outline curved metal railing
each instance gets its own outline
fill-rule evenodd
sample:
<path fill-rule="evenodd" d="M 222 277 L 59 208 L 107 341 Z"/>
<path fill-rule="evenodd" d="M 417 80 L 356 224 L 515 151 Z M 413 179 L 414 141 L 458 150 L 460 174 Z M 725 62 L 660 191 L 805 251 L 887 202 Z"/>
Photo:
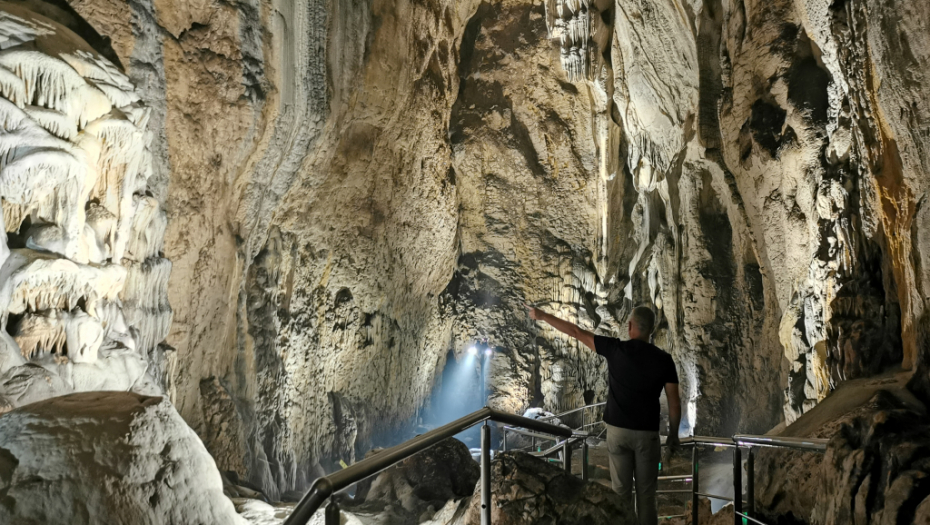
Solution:
<path fill-rule="evenodd" d="M 587 433 L 547 423 L 542 419 L 533 419 L 497 411 L 486 407 L 450 423 L 430 431 L 334 473 L 317 479 L 285 521 L 283 525 L 305 525 L 323 503 L 337 493 L 408 458 L 476 425 L 484 423 L 481 430 L 481 474 L 480 485 L 482 525 L 491 525 L 490 456 L 490 429 L 486 423 L 492 421 L 505 424 L 505 432 L 514 432 L 536 438 L 552 439 L 554 446 L 534 453 L 537 457 L 546 457 L 560 452 L 564 470 L 571 472 L 571 446 L 581 442 L 582 452 L 582 479 L 588 479 Z M 800 438 L 738 434 L 731 438 L 698 436 L 681 439 L 680 446 L 692 446 L 692 474 L 681 476 L 660 476 L 659 480 L 691 482 L 691 489 L 663 492 L 690 492 L 692 496 L 692 523 L 698 525 L 698 498 L 703 497 L 733 502 L 735 525 L 751 523 L 766 525 L 754 517 L 754 449 L 762 447 L 783 448 L 812 452 L 824 452 L 827 444 L 826 439 Z M 734 498 L 699 492 L 699 447 L 729 448 L 733 450 L 733 474 Z M 339 524 L 339 506 L 332 499 L 326 510 L 326 525 Z M 747 500 L 743 501 L 742 464 L 741 449 L 748 449 L 747 462 Z M 599 405 L 589 405 L 563 414 L 571 413 Z"/>
<path fill-rule="evenodd" d="M 486 423 L 490 421 L 519 426 L 540 432 L 568 438 L 586 436 L 570 429 L 511 414 L 504 413 L 486 407 L 466 416 L 395 446 L 334 473 L 317 479 L 286 520 L 285 525 L 304 525 L 323 504 L 331 496 L 416 454 L 446 439 L 454 436 L 476 425 L 483 423 L 481 438 L 481 473 L 482 525 L 490 525 L 490 430 Z M 326 524 L 339 523 L 339 508 L 333 500 L 326 510 Z M 566 438 L 566 449 L 570 457 L 571 442 Z M 570 468 L 570 460 L 564 464 Z"/>

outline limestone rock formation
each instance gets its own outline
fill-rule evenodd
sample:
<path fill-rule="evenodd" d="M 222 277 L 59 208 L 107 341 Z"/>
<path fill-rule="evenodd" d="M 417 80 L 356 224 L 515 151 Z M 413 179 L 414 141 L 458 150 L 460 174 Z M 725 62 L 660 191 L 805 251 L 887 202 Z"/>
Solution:
<path fill-rule="evenodd" d="M 103 35 L 150 109 L 152 169 L 147 193 L 168 210 L 165 253 L 174 263 L 167 295 L 177 315 L 167 340 L 178 352 L 161 364 L 172 400 L 226 470 L 262 488 L 271 498 L 306 485 L 318 469 L 329 469 L 410 427 L 427 406 L 445 367 L 457 367 L 466 349 L 478 339 L 495 348 L 489 375 L 490 405 L 519 414 L 533 405 L 557 412 L 606 395 L 604 363 L 570 340 L 527 321 L 522 304 L 530 302 L 604 334 L 624 336 L 624 318 L 634 304 L 651 304 L 660 315 L 656 342 L 674 354 L 683 384 L 686 433 L 762 432 L 809 412 L 840 384 L 899 365 L 914 372 L 912 390 L 930 400 L 926 304 L 930 291 L 930 213 L 925 203 L 930 165 L 928 87 L 930 6 L 902 0 L 659 0 L 433 0 L 283 1 L 69 0 L 77 15 Z M 83 355 L 94 356 L 97 326 L 77 315 L 66 319 Z M 55 247 L 77 230 L 57 224 L 34 232 L 34 242 Z M 27 330 L 62 325 L 65 315 L 15 318 Z M 165 263 L 138 267 L 149 283 L 166 277 Z M 67 271 L 104 284 L 111 277 L 76 266 Z M 30 118 L 52 130 L 61 119 L 34 110 Z M 167 312 L 161 295 L 131 310 Z M 87 224 L 105 224 L 107 216 L 87 211 Z M 139 328 L 147 346 L 162 332 Z"/>
<path fill-rule="evenodd" d="M 415 525 L 434 518 L 437 511 L 444 508 L 448 502 L 470 498 L 475 492 L 480 473 L 478 464 L 474 461 L 464 443 L 450 438 L 382 472 L 368 484 L 360 484 L 354 500 L 346 502 L 343 507 L 352 513 L 379 515 L 379 521 L 385 525 Z"/>
<path fill-rule="evenodd" d="M 74 394 L 38 402 L 0 416 L 0 490 L 4 495 L 0 502 L 0 522 L 23 524 L 96 524 L 100 523 L 167 524 L 246 524 L 223 494 L 222 482 L 213 460 L 199 439 L 166 399 L 121 392 L 95 392 Z"/>
<path fill-rule="evenodd" d="M 166 219 L 159 200 L 152 195 L 152 164 L 146 131 L 150 113 L 127 76 L 70 30 L 17 4 L 0 3 L 0 126 L 0 190 L 4 226 L 0 235 L 0 407 L 15 407 L 75 391 L 118 390 L 158 395 L 162 391 L 167 371 L 162 343 L 170 328 L 172 313 L 167 301 L 167 286 L 171 263 L 162 256 Z"/>
<path fill-rule="evenodd" d="M 885 523 L 923 523 L 929 515 L 930 497 L 924 480 L 930 473 L 930 459 L 927 452 L 926 408 L 907 391 L 900 375 L 873 379 L 862 379 L 844 384 L 821 404 L 784 430 L 784 434 L 800 437 L 832 437 L 825 455 L 775 449 L 759 451 L 756 464 L 757 478 L 757 504 L 770 521 L 788 518 L 818 525 Z"/>
<path fill-rule="evenodd" d="M 585 525 L 632 524 L 637 520 L 632 511 L 611 489 L 594 482 L 584 482 L 556 467 L 522 452 L 508 452 L 497 456 L 492 465 L 492 520 L 494 524 L 509 525 L 527 525 L 548 523 L 563 525 Z M 475 525 L 480 523 L 480 494 L 476 494 L 461 521 L 457 522 L 463 525 Z"/>

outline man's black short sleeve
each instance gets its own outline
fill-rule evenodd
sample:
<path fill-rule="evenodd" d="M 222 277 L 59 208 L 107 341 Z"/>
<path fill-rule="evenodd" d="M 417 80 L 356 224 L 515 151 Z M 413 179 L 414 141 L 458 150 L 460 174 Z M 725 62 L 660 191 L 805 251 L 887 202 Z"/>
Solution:
<path fill-rule="evenodd" d="M 659 397 L 666 383 L 679 383 L 678 374 L 673 360 L 669 354 L 646 342 L 637 340 L 622 341 L 618 339 L 600 336 L 595 336 L 595 351 L 607 360 L 609 375 L 609 389 L 604 421 L 610 425 L 633 430 L 658 431 L 660 414 Z"/>
<path fill-rule="evenodd" d="M 609 353 L 617 348 L 617 343 L 623 342 L 618 339 L 597 335 L 595 335 L 594 338 L 596 353 L 606 357 Z"/>

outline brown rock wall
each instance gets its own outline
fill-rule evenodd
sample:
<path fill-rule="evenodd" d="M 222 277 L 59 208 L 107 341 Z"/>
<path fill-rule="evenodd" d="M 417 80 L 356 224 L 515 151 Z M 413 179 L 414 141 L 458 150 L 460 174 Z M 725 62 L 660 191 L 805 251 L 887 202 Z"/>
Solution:
<path fill-rule="evenodd" d="M 167 342 L 178 349 L 169 362 L 172 401 L 226 465 L 273 493 L 302 484 L 313 463 L 335 461 L 406 425 L 426 402 L 451 348 L 458 357 L 477 338 L 497 347 L 491 374 L 491 404 L 516 412 L 538 403 L 553 411 L 580 405 L 586 393 L 601 401 L 606 391 L 603 363 L 557 333 L 528 325 L 521 306 L 526 300 L 605 334 L 623 335 L 626 314 L 634 303 L 653 304 L 660 316 L 655 342 L 675 355 L 683 383 L 687 424 L 703 435 L 764 430 L 811 410 L 841 381 L 869 375 L 897 363 L 919 370 L 912 385 L 928 393 L 925 307 L 930 285 L 930 213 L 924 203 L 929 162 L 927 82 L 929 10 L 924 3 L 895 0 L 652 1 L 599 0 L 556 16 L 559 2 L 412 0 L 190 2 L 71 0 L 72 7 L 105 36 L 151 108 L 156 169 L 152 189 L 169 213 L 166 256 L 175 262 L 168 290 L 176 321 Z M 557 20 L 591 30 L 562 42 Z M 215 431 L 225 417 L 234 436 Z"/>

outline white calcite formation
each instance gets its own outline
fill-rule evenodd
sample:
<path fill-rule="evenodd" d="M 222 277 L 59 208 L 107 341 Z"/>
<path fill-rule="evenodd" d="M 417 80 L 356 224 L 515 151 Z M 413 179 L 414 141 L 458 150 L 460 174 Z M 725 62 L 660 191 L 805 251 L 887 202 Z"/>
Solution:
<path fill-rule="evenodd" d="M 70 4 L 110 41 L 151 109 L 153 173 L 146 198 L 169 204 L 165 251 L 175 264 L 168 293 L 177 316 L 169 338 L 177 358 L 156 365 L 169 371 L 171 400 L 205 441 L 221 466 L 276 496 L 305 484 L 320 467 L 335 468 L 425 413 L 450 355 L 461 358 L 477 338 L 496 346 L 488 381 L 491 405 L 517 413 L 536 405 L 556 413 L 607 394 L 603 361 L 545 326 L 528 323 L 523 304 L 528 301 L 604 334 L 625 335 L 625 316 L 634 304 L 651 304 L 660 315 L 656 343 L 672 352 L 680 368 L 687 423 L 700 433 L 761 432 L 812 409 L 836 384 L 898 364 L 915 371 L 913 389 L 930 394 L 926 304 L 930 288 L 930 206 L 926 206 L 930 68 L 930 3 L 904 0 L 642 0 L 546 1 L 502 0 L 239 2 L 168 0 L 137 2 L 86 0 Z M 163 297 L 120 297 L 123 324 L 137 330 L 162 325 Z M 166 276 L 142 244 L 129 239 L 123 291 Z M 92 200 L 84 214 L 98 247 L 120 233 L 120 209 Z M 65 246 L 77 229 L 67 221 L 34 235 L 40 244 Z M 143 228 L 139 203 L 132 227 L 149 243 L 166 224 L 157 216 Z M 44 315 L 14 322 L 49 327 L 58 319 Z M 12 98 L 20 87 L 3 72 L 0 81 Z M 144 329 L 154 337 L 135 338 L 139 348 L 159 339 L 154 328 Z M 96 310 L 115 303 L 100 297 Z"/>
<path fill-rule="evenodd" d="M 222 480 L 211 457 L 198 437 L 165 399 L 123 392 L 94 392 L 74 394 L 41 401 L 0 416 L 0 490 L 5 495 L 0 504 L 0 523 L 19 524 L 94 524 L 111 523 L 147 525 L 244 524 L 248 522 L 237 514 L 232 502 L 224 496 Z"/>
<path fill-rule="evenodd" d="M 546 0 L 546 7 L 551 38 L 559 40 L 562 66 L 570 82 L 591 79 L 592 69 L 598 64 L 597 53 L 600 48 L 593 41 L 601 24 L 600 13 L 594 0 Z"/>
<path fill-rule="evenodd" d="M 127 77 L 70 30 L 14 5 L 0 3 L 0 188 L 4 227 L 0 231 L 0 324 L 0 405 L 9 408 L 68 393 L 97 390 L 118 390 L 152 394 L 162 392 L 163 377 L 150 361 L 168 332 L 172 316 L 166 290 L 171 264 L 162 255 L 166 218 L 159 202 L 149 191 L 148 182 L 152 173 L 147 131 L 149 113 Z"/>

